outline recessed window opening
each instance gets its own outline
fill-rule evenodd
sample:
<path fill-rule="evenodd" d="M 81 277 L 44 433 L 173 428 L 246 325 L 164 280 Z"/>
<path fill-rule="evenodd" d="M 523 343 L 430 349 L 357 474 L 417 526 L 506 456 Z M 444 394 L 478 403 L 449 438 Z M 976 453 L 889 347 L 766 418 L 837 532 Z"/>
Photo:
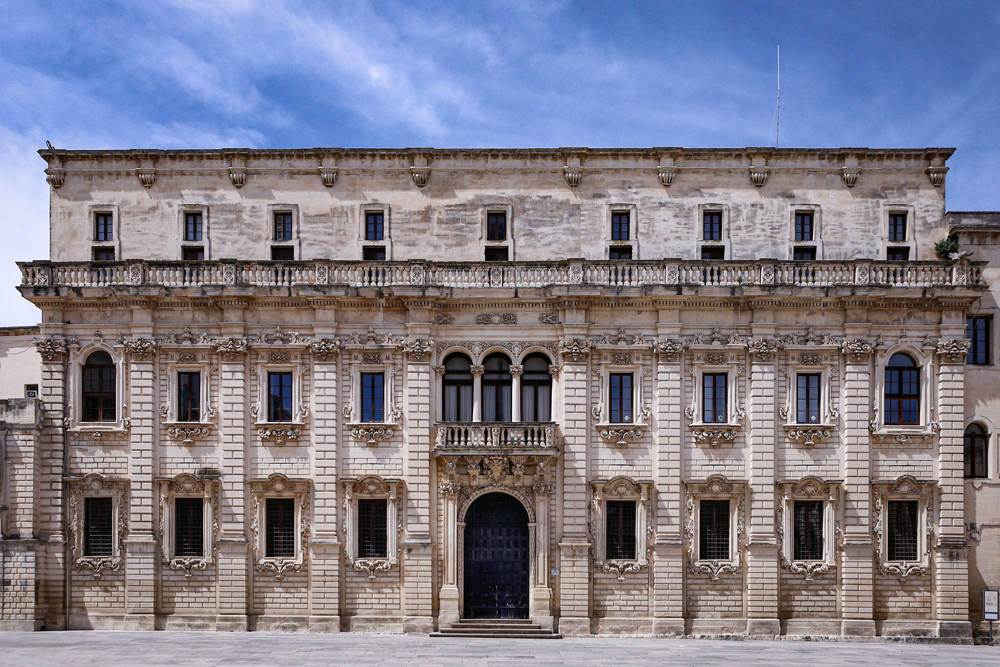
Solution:
<path fill-rule="evenodd" d="M 295 500 L 290 498 L 266 498 L 265 503 L 265 557 L 295 557 Z"/>
<path fill-rule="evenodd" d="M 633 423 L 633 373 L 613 373 L 609 375 L 610 391 L 610 398 L 609 415 L 611 423 Z"/>
<path fill-rule="evenodd" d="M 109 212 L 99 212 L 95 214 L 95 225 L 94 240 L 98 242 L 109 242 L 114 240 L 113 225 L 113 214 Z"/>
<path fill-rule="evenodd" d="M 795 241 L 814 241 L 813 212 L 797 212 L 795 215 Z"/>
<path fill-rule="evenodd" d="M 358 499 L 358 558 L 387 558 L 387 501 L 383 499 Z"/>
<path fill-rule="evenodd" d="M 502 262 L 509 261 L 509 252 L 507 247 L 486 247 L 484 253 L 484 260 L 490 262 Z"/>
<path fill-rule="evenodd" d="M 94 261 L 115 261 L 115 248 L 99 248 L 95 247 L 93 250 L 93 257 Z"/>
<path fill-rule="evenodd" d="M 703 240 L 710 241 L 718 241 L 722 239 L 722 211 L 705 211 L 703 214 Z"/>
<path fill-rule="evenodd" d="M 284 241 L 291 240 L 293 236 L 292 221 L 292 212 L 274 212 L 274 233 L 273 240 L 280 241 Z"/>
<path fill-rule="evenodd" d="M 268 376 L 268 422 L 290 422 L 292 418 L 292 390 L 293 372 L 270 372 Z"/>
<path fill-rule="evenodd" d="M 82 422 L 114 422 L 116 418 L 116 368 L 112 359 L 106 351 L 95 351 L 89 355 L 82 369 L 82 397 L 83 401 Z"/>
<path fill-rule="evenodd" d="M 703 246 L 701 250 L 701 260 L 725 260 L 725 248 L 722 246 Z"/>
<path fill-rule="evenodd" d="M 919 424 L 919 371 L 914 360 L 909 355 L 898 353 L 891 357 L 885 370 L 885 423 L 894 425 Z"/>
<path fill-rule="evenodd" d="M 201 374 L 197 372 L 178 372 L 178 409 L 177 420 L 183 422 L 196 422 L 200 420 L 200 384 Z"/>
<path fill-rule="evenodd" d="M 816 247 L 797 247 L 799 246 L 793 248 L 793 260 L 798 261 L 811 261 L 816 259 Z"/>
<path fill-rule="evenodd" d="M 203 217 L 201 212 L 187 212 L 185 215 L 185 230 L 184 241 L 201 241 L 203 237 Z"/>
<path fill-rule="evenodd" d="M 984 478 L 988 476 L 988 440 L 986 430 L 979 424 L 971 424 L 965 429 L 964 442 L 964 478 Z"/>
<path fill-rule="evenodd" d="M 887 261 L 909 261 L 910 255 L 910 247 L 889 247 L 887 250 Z"/>
<path fill-rule="evenodd" d="M 625 241 L 630 240 L 630 211 L 614 211 L 612 214 L 612 241 Z"/>
<path fill-rule="evenodd" d="M 113 499 L 108 497 L 100 498 L 84 498 L 84 504 L 83 551 L 85 556 L 111 556 L 113 552 Z"/>
<path fill-rule="evenodd" d="M 613 246 L 609 248 L 609 260 L 631 260 L 633 257 L 633 250 L 632 246 Z"/>
<path fill-rule="evenodd" d="M 890 500 L 887 504 L 888 519 L 887 523 L 888 561 L 915 561 L 919 560 L 918 549 L 918 501 L 896 501 Z"/>
<path fill-rule="evenodd" d="M 823 556 L 823 501 L 795 501 L 793 512 L 793 560 L 821 560 Z"/>
<path fill-rule="evenodd" d="M 636 512 L 636 501 L 606 501 L 606 559 L 636 559 L 636 534 L 635 530 Z"/>
<path fill-rule="evenodd" d="M 474 380 L 471 370 L 471 361 L 463 354 L 452 354 L 447 357 L 444 364 L 445 368 L 443 379 L 443 421 L 448 422 L 471 422 L 473 418 L 473 396 Z"/>
<path fill-rule="evenodd" d="M 361 394 L 362 402 L 361 409 L 362 417 L 361 421 L 368 423 L 379 423 L 384 422 L 384 373 L 361 373 Z"/>
<path fill-rule="evenodd" d="M 549 371 L 550 366 L 548 358 L 541 354 L 537 353 L 529 356 L 523 361 L 523 372 L 521 378 L 521 420 L 529 422 L 546 422 L 551 420 L 551 399 L 552 377 Z"/>
<path fill-rule="evenodd" d="M 367 246 L 363 248 L 363 260 L 368 261 L 384 261 L 386 258 L 386 250 L 385 246 Z"/>
<path fill-rule="evenodd" d="M 384 239 L 384 211 L 365 211 L 365 241 L 380 241 Z"/>
<path fill-rule="evenodd" d="M 202 261 L 205 259 L 204 254 L 204 247 L 197 246 L 195 247 L 184 247 L 183 249 L 182 256 L 184 261 Z"/>
<path fill-rule="evenodd" d="M 708 423 L 724 423 L 728 422 L 727 403 L 727 373 L 706 373 L 702 375 L 703 389 L 703 422 Z"/>
<path fill-rule="evenodd" d="M 973 365 L 990 365 L 991 317 L 987 316 L 968 316 L 967 321 L 966 336 L 971 342 L 967 357 L 966 363 Z"/>
<path fill-rule="evenodd" d="M 902 243 L 907 241 L 907 213 L 893 213 L 889 215 L 889 226 L 888 241 L 892 243 Z"/>
<path fill-rule="evenodd" d="M 729 560 L 730 544 L 730 500 L 700 500 L 699 549 L 699 559 L 716 561 Z"/>
<path fill-rule="evenodd" d="M 821 374 L 813 374 L 798 374 L 797 378 L 796 409 L 798 423 L 819 423 L 820 417 Z"/>
<path fill-rule="evenodd" d="M 512 413 L 512 379 L 509 360 L 503 354 L 491 354 L 484 362 L 484 373 L 482 379 L 482 417 L 484 422 L 510 422 Z"/>
<path fill-rule="evenodd" d="M 271 246 L 271 261 L 292 261 L 295 259 L 294 252 L 294 247 L 290 246 Z"/>
<path fill-rule="evenodd" d="M 175 555 L 179 557 L 199 557 L 204 555 L 204 500 L 200 498 L 176 498 L 174 502 L 175 519 L 174 523 L 175 533 Z"/>
<path fill-rule="evenodd" d="M 505 241 L 507 238 L 507 217 L 505 211 L 492 211 L 487 213 L 487 241 Z"/>

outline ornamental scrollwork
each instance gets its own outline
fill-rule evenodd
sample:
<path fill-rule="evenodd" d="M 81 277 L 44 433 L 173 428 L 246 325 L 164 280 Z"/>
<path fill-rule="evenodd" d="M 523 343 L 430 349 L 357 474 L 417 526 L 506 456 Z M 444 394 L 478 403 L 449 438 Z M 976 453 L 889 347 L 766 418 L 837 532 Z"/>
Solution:
<path fill-rule="evenodd" d="M 194 440 L 200 440 L 208 437 L 211 431 L 210 427 L 200 426 L 193 427 L 170 427 L 166 430 L 168 437 L 181 440 L 182 444 L 189 445 L 194 444 Z"/>
<path fill-rule="evenodd" d="M 216 341 L 214 347 L 217 352 L 221 354 L 226 361 L 240 361 L 248 351 L 248 341 L 244 338 L 224 338 Z"/>
<path fill-rule="evenodd" d="M 772 341 L 768 339 L 755 339 L 751 338 L 746 341 L 746 346 L 750 355 L 765 361 L 772 360 L 777 352 L 783 347 L 783 343 L 779 341 Z"/>
<path fill-rule="evenodd" d="M 578 339 L 564 340 L 560 340 L 560 354 L 574 362 L 580 362 L 586 358 L 592 345 L 590 340 L 576 338 Z"/>
<path fill-rule="evenodd" d="M 274 441 L 275 445 L 281 446 L 287 441 L 297 441 L 302 433 L 302 430 L 297 428 L 258 428 L 257 433 L 258 437 L 263 441 Z"/>
<path fill-rule="evenodd" d="M 844 340 L 842 344 L 842 349 L 843 353 L 849 356 L 854 362 L 862 362 L 868 358 L 875 348 L 875 344 L 871 341 L 863 339 L 855 339 L 853 340 Z"/>
<path fill-rule="evenodd" d="M 355 570 L 361 572 L 366 573 L 369 580 L 374 580 L 377 573 L 389 571 L 392 567 L 392 563 L 387 559 L 376 559 L 360 558 L 354 560 L 352 565 Z"/>
<path fill-rule="evenodd" d="M 319 340 L 314 340 L 309 343 L 309 347 L 312 352 L 318 361 L 326 361 L 336 356 L 342 346 L 342 341 L 334 339 L 324 338 Z"/>
<path fill-rule="evenodd" d="M 34 341 L 34 345 L 44 361 L 48 362 L 61 361 L 67 352 L 67 347 L 66 342 L 62 339 L 53 337 Z"/>
<path fill-rule="evenodd" d="M 367 446 L 372 447 L 377 447 L 380 441 L 389 439 L 393 437 L 394 431 L 391 427 L 377 426 L 358 426 L 351 429 L 351 435 L 357 440 L 364 441 Z"/>
<path fill-rule="evenodd" d="M 147 361 L 155 350 L 156 341 L 140 337 L 135 339 L 127 339 L 123 335 L 118 338 L 118 343 L 124 346 L 129 353 L 131 358 L 136 361 Z"/>
<path fill-rule="evenodd" d="M 830 437 L 831 433 L 830 429 L 816 428 L 795 428 L 788 430 L 787 434 L 790 440 L 802 442 L 805 447 L 812 447 L 818 441 L 824 440 Z"/>
<path fill-rule="evenodd" d="M 487 313 L 481 313 L 476 316 L 476 323 L 482 325 L 516 325 L 518 322 L 516 314 L 509 312 L 489 312 Z"/>
<path fill-rule="evenodd" d="M 700 426 L 692 429 L 692 439 L 697 443 L 706 443 L 713 447 L 716 447 L 724 443 L 732 443 L 736 439 L 737 432 L 733 427 L 727 427 Z"/>
<path fill-rule="evenodd" d="M 128 481 L 107 477 L 93 472 L 80 480 L 71 482 L 68 502 L 70 513 L 69 529 L 71 549 L 73 554 L 73 568 L 81 571 L 90 570 L 96 580 L 106 571 L 118 572 L 124 563 L 124 541 L 128 531 Z M 112 510 L 112 536 L 110 553 L 103 555 L 84 555 L 85 498 L 111 498 Z"/>
<path fill-rule="evenodd" d="M 434 341 L 426 339 L 410 339 L 405 341 L 405 348 L 411 360 L 418 362 L 423 362 L 429 359 L 434 346 Z"/>
<path fill-rule="evenodd" d="M 687 346 L 687 342 L 670 339 L 663 339 L 654 341 L 654 349 L 665 361 L 676 361 L 683 352 Z"/>
<path fill-rule="evenodd" d="M 598 432 L 601 438 L 613 443 L 617 448 L 627 448 L 630 441 L 636 441 L 642 438 L 644 431 L 642 428 L 625 428 L 603 427 Z"/>
<path fill-rule="evenodd" d="M 624 581 L 626 573 L 633 573 L 641 571 L 642 567 L 637 561 L 622 561 L 615 560 L 611 561 L 605 561 L 601 569 L 606 572 L 615 572 L 619 581 Z"/>
<path fill-rule="evenodd" d="M 971 341 L 964 339 L 959 340 L 955 339 L 949 340 L 942 340 L 937 343 L 936 354 L 945 356 L 950 363 L 959 363 L 964 361 L 967 357 L 968 351 Z"/>
<path fill-rule="evenodd" d="M 255 571 L 262 573 L 272 572 L 280 582 L 289 572 L 301 572 L 305 566 L 304 546 L 310 533 L 310 514 L 311 508 L 310 481 L 294 481 L 279 473 L 274 473 L 265 480 L 255 480 L 250 482 L 251 501 L 251 533 L 253 537 L 252 548 Z M 261 556 L 265 546 L 261 530 L 266 498 L 294 498 L 297 512 L 295 557 L 271 557 Z"/>

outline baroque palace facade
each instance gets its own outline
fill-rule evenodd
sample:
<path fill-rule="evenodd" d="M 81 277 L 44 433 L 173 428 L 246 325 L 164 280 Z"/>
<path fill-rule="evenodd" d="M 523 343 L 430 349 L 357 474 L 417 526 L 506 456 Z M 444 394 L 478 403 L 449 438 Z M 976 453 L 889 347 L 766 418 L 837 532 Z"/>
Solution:
<path fill-rule="evenodd" d="M 43 362 L 37 410 L 8 400 L 4 484 L 4 627 L 431 632 L 468 618 L 527 618 L 563 634 L 914 635 L 968 642 L 981 588 L 997 584 L 995 433 L 987 413 L 996 409 L 988 255 L 1000 228 L 993 214 L 945 214 L 944 181 L 951 149 L 665 149 L 89 151 L 43 150 L 51 192 L 51 260 L 22 263 L 21 293 L 44 313 L 36 343 Z M 952 234 L 984 256 L 937 258 L 934 244 Z M 970 396 L 969 368 L 983 369 Z"/>

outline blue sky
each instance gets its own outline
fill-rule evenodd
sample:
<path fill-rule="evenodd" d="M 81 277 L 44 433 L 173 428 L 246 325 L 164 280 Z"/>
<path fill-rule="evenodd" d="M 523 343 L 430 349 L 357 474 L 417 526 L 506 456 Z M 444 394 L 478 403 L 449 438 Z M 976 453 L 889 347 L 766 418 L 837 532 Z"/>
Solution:
<path fill-rule="evenodd" d="M 47 258 L 47 197 L 42 161 L 35 153 L 48 140 L 61 149 L 373 146 L 487 147 L 492 146 L 758 146 L 774 144 L 776 45 L 781 44 L 781 146 L 956 147 L 948 179 L 948 205 L 951 210 L 1000 210 L 1000 2 L 671 2 L 484 0 L 476 2 L 237 0 L 112 1 L 0 0 L 0 188 L 6 244 L 0 247 L 0 326 L 35 323 L 38 312 L 12 289 L 19 280 L 14 261 Z"/>

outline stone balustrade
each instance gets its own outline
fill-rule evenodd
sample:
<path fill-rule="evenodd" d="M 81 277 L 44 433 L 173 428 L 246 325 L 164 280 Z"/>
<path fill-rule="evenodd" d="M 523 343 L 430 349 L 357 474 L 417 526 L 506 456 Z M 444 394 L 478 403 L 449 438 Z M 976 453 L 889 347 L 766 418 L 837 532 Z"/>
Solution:
<path fill-rule="evenodd" d="M 456 449 L 469 450 L 530 449 L 542 450 L 555 447 L 555 424 L 551 422 L 455 422 L 438 424 L 436 450 Z"/>

